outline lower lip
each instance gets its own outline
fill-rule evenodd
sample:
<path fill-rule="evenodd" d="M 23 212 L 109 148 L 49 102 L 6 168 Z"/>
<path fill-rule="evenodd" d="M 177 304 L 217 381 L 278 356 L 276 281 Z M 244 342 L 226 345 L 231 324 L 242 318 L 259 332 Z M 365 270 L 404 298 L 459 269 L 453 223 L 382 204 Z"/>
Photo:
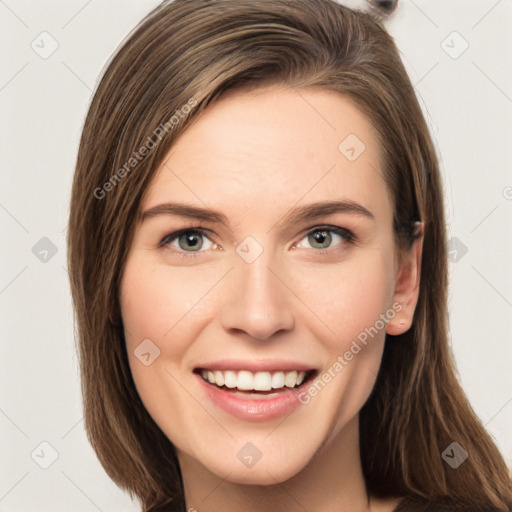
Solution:
<path fill-rule="evenodd" d="M 278 392 L 274 395 L 263 395 L 259 398 L 255 398 L 245 394 L 225 390 L 207 382 L 201 376 L 197 375 L 200 383 L 208 398 L 216 405 L 225 411 L 241 420 L 247 421 L 260 422 L 273 420 L 289 414 L 298 407 L 301 403 L 298 398 L 298 394 L 303 391 L 303 386 L 294 389 L 288 388 Z"/>

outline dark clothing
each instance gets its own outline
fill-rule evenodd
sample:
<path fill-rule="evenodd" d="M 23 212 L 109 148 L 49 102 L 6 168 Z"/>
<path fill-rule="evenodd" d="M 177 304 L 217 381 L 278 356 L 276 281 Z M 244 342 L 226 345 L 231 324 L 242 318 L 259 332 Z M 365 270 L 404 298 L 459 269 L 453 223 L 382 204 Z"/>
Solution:
<path fill-rule="evenodd" d="M 407 498 L 403 498 L 393 512 L 496 512 L 496 509 L 492 508 L 485 509 L 481 508 L 464 508 L 458 507 L 452 504 L 428 502 L 424 501 L 414 500 Z"/>

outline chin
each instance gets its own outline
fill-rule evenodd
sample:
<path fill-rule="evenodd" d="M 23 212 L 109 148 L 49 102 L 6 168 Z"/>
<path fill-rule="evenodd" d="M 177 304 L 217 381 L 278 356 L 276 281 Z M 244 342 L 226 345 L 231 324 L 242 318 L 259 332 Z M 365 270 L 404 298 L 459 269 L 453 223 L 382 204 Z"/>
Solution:
<path fill-rule="evenodd" d="M 224 480 L 237 484 L 263 486 L 275 485 L 289 480 L 302 472 L 308 465 L 320 448 L 324 439 L 321 431 L 308 438 L 293 436 L 286 432 L 284 423 L 270 435 L 268 430 L 258 436 L 238 436 L 224 444 L 218 443 L 213 450 L 212 443 L 194 443 L 197 448 L 189 456 L 209 472 Z M 278 436 L 278 429 L 283 429 L 282 433 Z"/>
<path fill-rule="evenodd" d="M 233 468 L 233 466 L 228 464 L 215 467 L 207 467 L 207 469 L 221 478 L 232 483 L 244 485 L 263 486 L 269 486 L 282 483 L 292 478 L 298 474 L 304 469 L 304 465 L 294 463 L 280 460 L 275 462 L 271 461 L 264 462 L 261 460 L 252 467 L 243 467 Z"/>

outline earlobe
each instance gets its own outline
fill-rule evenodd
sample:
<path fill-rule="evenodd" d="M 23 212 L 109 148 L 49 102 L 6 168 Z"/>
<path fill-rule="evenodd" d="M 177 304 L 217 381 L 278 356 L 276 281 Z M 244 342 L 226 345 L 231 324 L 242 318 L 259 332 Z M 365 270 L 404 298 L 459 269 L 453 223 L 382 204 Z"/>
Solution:
<path fill-rule="evenodd" d="M 423 223 L 417 223 L 417 235 L 410 249 L 402 253 L 399 267 L 395 284 L 395 289 L 393 297 L 393 304 L 397 303 L 401 305 L 401 309 L 394 318 L 389 320 L 386 326 L 386 333 L 392 335 L 399 335 L 405 333 L 411 328 L 415 310 L 419 295 L 423 241 L 424 227 Z"/>

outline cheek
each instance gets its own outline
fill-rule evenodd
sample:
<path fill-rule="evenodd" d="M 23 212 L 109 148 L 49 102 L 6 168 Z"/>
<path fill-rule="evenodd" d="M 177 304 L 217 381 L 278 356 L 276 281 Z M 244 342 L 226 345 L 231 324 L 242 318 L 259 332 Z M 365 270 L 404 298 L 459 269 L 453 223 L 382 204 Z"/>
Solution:
<path fill-rule="evenodd" d="M 135 256 L 128 260 L 123 277 L 120 291 L 121 307 L 129 365 L 137 391 L 148 412 L 169 438 L 181 445 L 187 445 L 187 424 L 205 421 L 204 412 L 200 407 L 194 407 L 194 402 L 187 391 L 190 374 L 188 366 L 191 350 L 201 333 L 214 316 L 215 286 L 226 271 L 218 268 L 212 269 L 205 265 L 201 270 L 199 266 L 175 268 L 158 263 L 152 263 L 135 252 Z M 149 344 L 150 361 L 153 357 L 152 350 L 159 355 L 146 366 L 137 356 L 148 352 L 148 342 L 140 343 L 149 339 L 153 345 Z M 169 418 L 170 411 L 181 411 Z M 211 425 L 212 435 L 216 434 L 215 425 Z"/>
<path fill-rule="evenodd" d="M 377 376 L 384 347 L 385 333 L 385 319 L 391 318 L 394 313 L 392 306 L 393 287 L 393 251 L 372 251 L 342 267 L 339 272 L 331 272 L 331 281 L 326 293 L 317 292 L 311 300 L 318 305 L 318 310 L 325 312 L 324 320 L 335 333 L 322 338 L 330 356 L 328 367 L 320 377 L 327 385 L 328 391 L 319 393 L 318 399 L 321 406 L 328 410 L 333 402 L 338 402 L 337 413 L 331 416 L 332 421 L 330 425 L 331 435 L 335 436 L 340 430 L 361 408 L 372 391 Z M 323 389 L 323 384 L 319 383 L 318 389 Z"/>
<path fill-rule="evenodd" d="M 177 357 L 186 349 L 190 339 L 194 339 L 191 330 L 198 325 L 201 308 L 201 297 L 205 295 L 214 283 L 214 276 L 204 274 L 204 279 L 200 276 L 181 270 L 179 275 L 167 267 L 157 266 L 139 265 L 137 261 L 129 261 L 124 274 L 121 289 L 121 309 L 126 338 L 127 349 L 133 351 L 142 340 L 149 338 L 165 353 Z"/>
<path fill-rule="evenodd" d="M 326 341 L 339 351 L 343 349 L 364 330 L 373 326 L 380 317 L 390 306 L 393 293 L 393 259 L 380 251 L 373 251 L 362 257 L 338 266 L 320 267 L 307 274 L 308 278 L 301 278 L 302 284 L 297 281 L 297 288 L 302 289 L 301 295 L 304 297 L 304 301 L 321 321 L 317 336 Z"/>
<path fill-rule="evenodd" d="M 169 270 L 156 267 L 147 261 L 140 260 L 136 257 L 128 260 L 122 280 L 120 299 L 126 346 L 131 373 L 138 393 L 150 415 L 158 422 L 161 404 L 169 402 L 175 407 L 179 406 L 179 387 L 171 377 L 180 368 L 190 342 L 194 337 L 195 322 L 190 321 L 194 316 L 194 305 L 198 299 L 198 290 L 182 279 L 174 279 Z"/>
<path fill-rule="evenodd" d="M 306 302 L 322 321 L 308 322 L 308 328 L 314 331 L 316 338 L 321 341 L 328 357 L 323 373 L 319 378 L 318 390 L 323 390 L 326 383 L 327 392 L 319 391 L 318 402 L 326 411 L 332 408 L 333 401 L 338 403 L 337 413 L 333 415 L 325 414 L 325 418 L 332 418 L 331 427 L 333 435 L 358 412 L 370 394 L 377 376 L 384 347 L 385 333 L 385 323 L 382 317 L 390 319 L 393 292 L 393 254 L 391 245 L 388 252 L 384 249 L 367 251 L 337 267 L 325 268 L 318 267 L 317 271 L 308 273 L 308 285 L 302 288 Z"/>
<path fill-rule="evenodd" d="M 127 262 L 120 289 L 121 309 L 130 369 L 139 395 L 147 411 L 169 438 L 181 445 L 187 445 L 187 423 L 205 420 L 191 404 L 190 395 L 186 392 L 187 385 L 181 378 L 186 361 L 185 357 L 194 341 L 198 336 L 206 319 L 207 312 L 203 309 L 200 300 L 215 283 L 215 276 L 201 275 L 201 272 L 189 273 L 182 268 L 178 271 L 161 265 L 153 266 L 146 261 L 134 259 Z M 144 362 L 143 353 L 149 353 L 149 365 Z M 181 413 L 168 416 L 174 411 L 181 411 Z"/>

